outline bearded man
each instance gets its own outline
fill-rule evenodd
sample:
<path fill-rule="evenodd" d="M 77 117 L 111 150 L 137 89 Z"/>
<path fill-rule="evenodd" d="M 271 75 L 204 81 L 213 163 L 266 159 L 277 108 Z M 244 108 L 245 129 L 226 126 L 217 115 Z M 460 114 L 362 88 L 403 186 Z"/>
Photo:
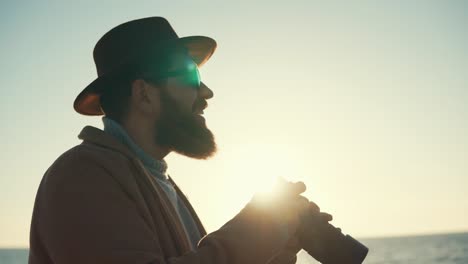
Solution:
<path fill-rule="evenodd" d="M 162 17 L 151 17 L 124 23 L 107 32 L 95 45 L 94 56 L 98 77 L 79 94 L 74 103 L 75 110 L 82 115 L 103 115 L 104 131 L 87 125 L 78 136 L 83 142 L 63 154 L 52 164 L 43 177 L 37 193 L 31 225 L 29 264 L 54 263 L 58 264 L 111 263 L 145 264 L 152 263 L 258 264 L 263 263 L 294 263 L 300 247 L 295 234 L 299 223 L 299 215 L 310 208 L 312 203 L 300 195 L 305 189 L 304 183 L 285 183 L 273 206 L 254 199 L 237 215 L 218 230 L 207 234 L 193 208 L 172 179 L 167 176 L 165 158 L 171 151 L 197 159 L 207 159 L 217 151 L 213 133 L 207 127 L 202 115 L 213 92 L 200 80 L 199 69 L 212 55 L 217 43 L 211 38 L 199 36 L 179 38 L 168 22 Z M 203 181 L 203 177 L 193 177 L 198 181 Z"/>

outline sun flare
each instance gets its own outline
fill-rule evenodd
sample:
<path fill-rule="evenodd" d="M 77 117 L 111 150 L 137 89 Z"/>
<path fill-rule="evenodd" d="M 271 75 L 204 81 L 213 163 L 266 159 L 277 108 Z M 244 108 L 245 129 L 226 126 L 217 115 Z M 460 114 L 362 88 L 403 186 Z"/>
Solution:
<path fill-rule="evenodd" d="M 277 153 L 287 153 L 278 146 L 257 143 L 255 144 L 246 144 L 242 146 L 245 148 L 231 148 L 226 158 L 227 163 L 226 170 L 229 175 L 226 179 L 230 179 L 228 183 L 230 188 L 236 190 L 235 195 L 231 195 L 231 203 L 243 203 L 247 202 L 256 194 L 261 194 L 267 196 L 275 196 L 275 189 L 274 187 L 279 179 L 290 181 L 294 181 L 295 175 L 289 175 L 290 171 L 289 168 L 294 165 L 294 162 L 286 157 L 280 155 Z"/>

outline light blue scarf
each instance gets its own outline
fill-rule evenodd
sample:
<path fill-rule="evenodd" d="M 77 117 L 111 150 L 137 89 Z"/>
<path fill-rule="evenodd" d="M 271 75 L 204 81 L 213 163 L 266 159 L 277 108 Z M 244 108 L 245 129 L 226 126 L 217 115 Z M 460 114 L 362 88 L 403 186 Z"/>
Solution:
<path fill-rule="evenodd" d="M 120 124 L 109 118 L 103 116 L 104 130 L 105 132 L 113 136 L 132 150 L 142 162 L 145 167 L 155 176 L 162 180 L 167 180 L 168 178 L 166 172 L 168 167 L 166 162 L 163 160 L 157 160 L 152 157 L 148 154 L 132 140 L 128 134 L 125 130 Z"/>

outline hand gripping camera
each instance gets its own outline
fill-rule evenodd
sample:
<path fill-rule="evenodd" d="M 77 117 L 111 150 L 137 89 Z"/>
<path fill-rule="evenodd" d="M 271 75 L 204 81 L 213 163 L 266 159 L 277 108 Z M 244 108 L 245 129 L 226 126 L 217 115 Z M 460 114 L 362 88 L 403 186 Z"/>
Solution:
<path fill-rule="evenodd" d="M 361 264 L 364 260 L 368 252 L 368 248 L 355 239 L 348 235 L 344 235 L 339 228 L 336 228 L 321 217 L 320 218 L 320 213 L 309 211 L 302 216 L 301 223 L 297 233 L 302 247 L 305 251 L 318 261 L 324 264 Z"/>

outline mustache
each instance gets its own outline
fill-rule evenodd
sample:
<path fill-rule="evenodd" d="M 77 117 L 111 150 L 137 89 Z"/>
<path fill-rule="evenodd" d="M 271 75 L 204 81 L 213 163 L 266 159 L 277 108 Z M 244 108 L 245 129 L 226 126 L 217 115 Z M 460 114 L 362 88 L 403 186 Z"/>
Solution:
<path fill-rule="evenodd" d="M 194 103 L 192 109 L 193 112 L 201 111 L 207 108 L 208 106 L 208 105 L 207 101 L 202 99 L 203 100 L 199 100 Z"/>

